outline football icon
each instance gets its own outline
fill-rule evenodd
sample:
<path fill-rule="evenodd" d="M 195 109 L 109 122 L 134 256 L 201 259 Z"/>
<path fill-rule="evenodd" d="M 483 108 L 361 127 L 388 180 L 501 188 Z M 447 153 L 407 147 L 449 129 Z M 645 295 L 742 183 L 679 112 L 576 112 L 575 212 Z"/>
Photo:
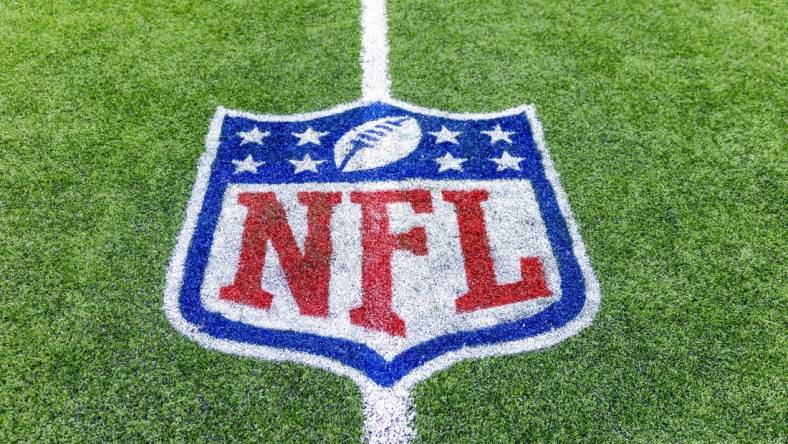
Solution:
<path fill-rule="evenodd" d="M 362 171 L 381 167 L 392 163 L 404 158 L 414 151 L 418 146 L 422 136 L 422 132 L 416 119 L 404 116 L 391 116 L 367 122 L 352 129 L 343 135 L 335 145 L 335 162 L 338 169 L 344 172 Z"/>

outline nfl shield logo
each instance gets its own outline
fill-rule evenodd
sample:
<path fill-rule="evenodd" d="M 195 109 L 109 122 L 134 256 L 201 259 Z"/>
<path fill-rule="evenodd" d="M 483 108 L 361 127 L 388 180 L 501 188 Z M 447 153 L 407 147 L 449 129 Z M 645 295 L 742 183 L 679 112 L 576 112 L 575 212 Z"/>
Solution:
<path fill-rule="evenodd" d="M 405 388 L 461 359 L 526 351 L 548 346 L 573 334 L 589 324 L 599 304 L 599 290 L 567 202 L 547 152 L 533 107 L 528 106 L 493 114 L 450 114 L 392 100 L 383 102 L 359 102 L 316 113 L 290 116 L 256 115 L 219 109 L 214 118 L 168 278 L 165 306 L 168 316 L 179 331 L 207 347 L 237 354 L 305 363 L 352 377 L 361 387 Z"/>

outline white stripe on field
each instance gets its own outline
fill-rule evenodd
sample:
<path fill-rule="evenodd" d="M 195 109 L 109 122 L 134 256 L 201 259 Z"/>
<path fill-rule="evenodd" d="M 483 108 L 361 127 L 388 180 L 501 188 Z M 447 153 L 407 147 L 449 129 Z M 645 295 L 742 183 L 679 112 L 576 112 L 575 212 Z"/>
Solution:
<path fill-rule="evenodd" d="M 364 430 L 364 439 L 367 444 L 402 444 L 411 442 L 415 435 L 415 431 L 412 425 L 415 415 L 409 390 L 396 388 L 385 389 L 378 386 L 360 386 L 364 399 L 364 411 L 365 415 Z"/>
<path fill-rule="evenodd" d="M 390 80 L 388 72 L 388 49 L 386 4 L 385 0 L 361 0 L 361 53 L 360 58 L 362 69 L 362 100 L 366 102 L 381 101 L 386 101 L 390 99 Z"/>
<path fill-rule="evenodd" d="M 364 439 L 369 444 L 409 443 L 416 433 L 411 425 L 415 414 L 408 389 L 385 389 L 373 384 L 360 384 L 363 397 L 365 418 L 364 425 Z M 391 100 L 390 90 L 391 86 L 388 70 L 388 53 L 386 0 L 361 0 L 361 50 L 360 59 L 362 70 L 362 102 L 387 101 Z"/>

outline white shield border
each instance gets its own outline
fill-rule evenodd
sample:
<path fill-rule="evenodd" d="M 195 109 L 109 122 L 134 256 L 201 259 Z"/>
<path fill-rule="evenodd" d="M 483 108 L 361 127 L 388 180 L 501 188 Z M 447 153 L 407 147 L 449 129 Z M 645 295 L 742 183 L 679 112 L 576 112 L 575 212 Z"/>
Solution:
<path fill-rule="evenodd" d="M 167 271 L 163 307 L 167 318 L 177 331 L 206 348 L 231 354 L 268 360 L 300 363 L 349 377 L 366 393 L 379 391 L 382 387 L 361 372 L 331 359 L 306 353 L 221 339 L 200 332 L 198 327 L 184 319 L 180 312 L 179 299 L 187 252 L 193 236 L 208 184 L 212 165 L 219 147 L 221 127 L 225 117 L 238 117 L 271 122 L 299 122 L 324 117 L 371 104 L 371 102 L 360 100 L 336 106 L 323 111 L 286 115 L 267 115 L 217 108 L 206 137 L 206 149 L 199 159 L 197 174 L 173 254 Z M 592 322 L 601 302 L 601 291 L 574 217 L 545 143 L 542 127 L 533 104 L 521 106 L 494 113 L 453 113 L 424 108 L 393 99 L 386 99 L 383 103 L 413 112 L 431 116 L 467 120 L 490 119 L 524 113 L 529 121 L 537 147 L 541 154 L 545 174 L 554 191 L 573 243 L 573 252 L 580 267 L 586 286 L 585 304 L 577 316 L 560 328 L 535 336 L 514 341 L 469 347 L 443 354 L 414 369 L 388 389 L 397 392 L 409 392 L 414 385 L 433 374 L 463 360 L 522 353 L 548 347 L 576 334 Z"/>

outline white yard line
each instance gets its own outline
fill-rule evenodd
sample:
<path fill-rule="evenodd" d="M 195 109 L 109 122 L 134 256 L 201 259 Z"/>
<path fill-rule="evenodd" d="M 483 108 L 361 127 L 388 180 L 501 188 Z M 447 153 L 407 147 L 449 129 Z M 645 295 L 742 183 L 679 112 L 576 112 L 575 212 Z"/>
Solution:
<path fill-rule="evenodd" d="M 388 70 L 388 53 L 386 0 L 361 0 L 361 50 L 360 59 L 362 70 L 362 102 L 391 102 L 391 82 Z M 374 384 L 359 384 L 363 397 L 365 418 L 364 429 L 365 441 L 370 444 L 409 443 L 415 435 L 412 423 L 415 412 L 413 408 L 409 389 L 386 389 Z"/>
<path fill-rule="evenodd" d="M 389 101 L 391 84 L 388 71 L 388 53 L 386 0 L 361 0 L 361 51 L 360 58 L 362 69 L 362 102 Z"/>
<path fill-rule="evenodd" d="M 364 397 L 364 412 L 365 416 L 364 429 L 364 440 L 369 444 L 409 443 L 415 437 L 415 431 L 412 425 L 415 415 L 410 390 L 397 388 L 385 389 L 375 385 L 365 385 L 360 387 Z"/>

